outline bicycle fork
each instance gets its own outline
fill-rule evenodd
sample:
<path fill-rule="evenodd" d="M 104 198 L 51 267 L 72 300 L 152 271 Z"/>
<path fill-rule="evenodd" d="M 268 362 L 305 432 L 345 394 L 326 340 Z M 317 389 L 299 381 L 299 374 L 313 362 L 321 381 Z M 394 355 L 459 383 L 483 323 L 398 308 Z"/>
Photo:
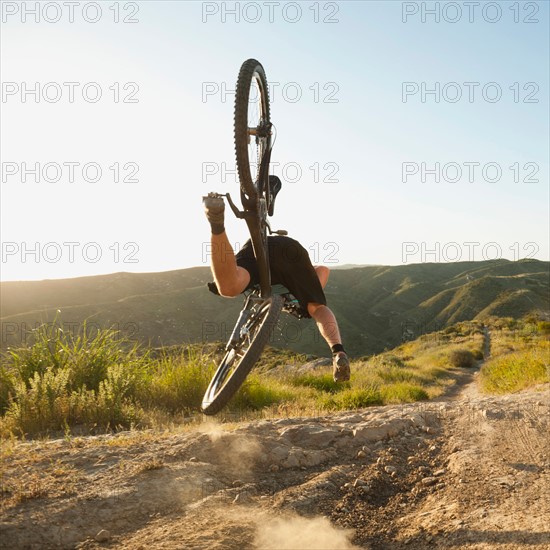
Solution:
<path fill-rule="evenodd" d="M 244 326 L 249 319 L 252 313 L 252 309 L 249 305 L 251 301 L 252 296 L 248 296 L 244 306 L 240 313 L 237 321 L 234 327 L 229 340 L 226 346 L 226 351 L 228 351 L 235 348 L 241 336 L 241 331 Z"/>

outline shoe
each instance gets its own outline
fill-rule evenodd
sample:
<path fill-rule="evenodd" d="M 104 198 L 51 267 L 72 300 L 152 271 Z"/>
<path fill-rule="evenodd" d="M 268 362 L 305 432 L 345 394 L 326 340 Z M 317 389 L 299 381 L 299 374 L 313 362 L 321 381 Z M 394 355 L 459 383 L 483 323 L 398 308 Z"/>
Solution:
<path fill-rule="evenodd" d="M 282 186 L 281 180 L 277 176 L 271 175 L 269 177 L 269 182 L 268 186 L 270 198 L 269 197 L 269 202 L 268 215 L 273 217 L 274 209 L 274 205 L 275 199 Z"/>
<path fill-rule="evenodd" d="M 214 193 L 209 193 L 207 196 L 203 197 L 203 204 L 204 208 L 207 218 L 211 225 L 223 226 L 224 222 L 224 216 L 225 204 L 222 197 Z"/>
<path fill-rule="evenodd" d="M 333 357 L 333 378 L 335 382 L 344 382 L 350 380 L 350 364 L 348 356 L 345 352 L 340 351 L 336 353 Z"/>

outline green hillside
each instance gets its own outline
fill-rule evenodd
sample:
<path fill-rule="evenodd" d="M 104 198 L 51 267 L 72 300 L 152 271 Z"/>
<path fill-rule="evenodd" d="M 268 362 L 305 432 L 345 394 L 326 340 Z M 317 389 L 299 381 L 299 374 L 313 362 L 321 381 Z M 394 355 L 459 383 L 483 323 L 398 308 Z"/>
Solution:
<path fill-rule="evenodd" d="M 332 271 L 326 290 L 328 303 L 337 315 L 346 346 L 354 356 L 377 353 L 400 343 L 460 321 L 485 319 L 491 316 L 516 318 L 535 312 L 544 317 L 549 309 L 549 263 L 535 260 L 510 261 L 496 260 L 483 262 L 431 263 L 396 266 L 366 266 Z M 212 279 L 208 266 L 167 272 L 135 274 L 125 273 L 69 279 L 26 282 L 5 282 L 0 285 L 1 298 L 2 348 L 27 340 L 29 331 L 40 323 L 52 321 L 57 315 L 67 330 L 75 330 L 87 319 L 90 327 L 115 328 L 131 339 L 153 346 L 174 345 L 192 342 L 224 340 L 229 334 L 242 303 L 242 299 L 223 299 L 208 292 L 205 283 Z M 301 353 L 326 354 L 326 348 L 312 320 L 299 320 L 284 315 L 271 344 L 277 347 L 285 347 Z"/>

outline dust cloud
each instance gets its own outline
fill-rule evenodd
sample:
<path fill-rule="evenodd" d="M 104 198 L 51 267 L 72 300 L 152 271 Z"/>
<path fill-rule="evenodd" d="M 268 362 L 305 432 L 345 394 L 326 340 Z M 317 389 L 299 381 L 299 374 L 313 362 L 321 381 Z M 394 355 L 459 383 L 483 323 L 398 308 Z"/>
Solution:
<path fill-rule="evenodd" d="M 327 518 L 323 517 L 309 518 L 295 516 L 293 517 L 283 517 L 267 520 L 258 524 L 258 528 L 254 542 L 255 548 L 265 550 L 355 550 L 359 548 L 352 544 L 350 540 L 353 535 L 353 531 L 340 529 L 333 526 Z"/>

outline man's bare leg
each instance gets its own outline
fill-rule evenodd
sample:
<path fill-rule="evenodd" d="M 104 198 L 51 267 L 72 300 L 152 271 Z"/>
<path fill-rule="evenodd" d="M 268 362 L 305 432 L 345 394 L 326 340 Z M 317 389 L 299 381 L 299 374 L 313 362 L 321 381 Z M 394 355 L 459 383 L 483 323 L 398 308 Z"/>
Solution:
<path fill-rule="evenodd" d="M 211 268 L 216 284 L 221 295 L 227 297 L 233 297 L 243 292 L 250 280 L 250 275 L 247 270 L 237 265 L 234 252 L 225 231 L 222 234 L 211 234 Z"/>
<path fill-rule="evenodd" d="M 332 311 L 325 305 L 317 303 L 308 303 L 307 309 L 312 318 L 316 321 L 317 326 L 321 334 L 331 349 L 333 356 L 333 375 L 336 382 L 346 381 L 350 379 L 350 368 L 349 359 L 342 344 L 341 337 L 336 319 Z M 324 288 L 328 279 L 328 267 L 324 271 L 315 267 L 316 271 Z"/>
<path fill-rule="evenodd" d="M 308 303 L 308 311 L 311 316 L 316 322 L 318 328 L 321 334 L 331 349 L 334 345 L 342 343 L 338 325 L 335 317 L 332 311 L 325 305 L 314 303 Z"/>

